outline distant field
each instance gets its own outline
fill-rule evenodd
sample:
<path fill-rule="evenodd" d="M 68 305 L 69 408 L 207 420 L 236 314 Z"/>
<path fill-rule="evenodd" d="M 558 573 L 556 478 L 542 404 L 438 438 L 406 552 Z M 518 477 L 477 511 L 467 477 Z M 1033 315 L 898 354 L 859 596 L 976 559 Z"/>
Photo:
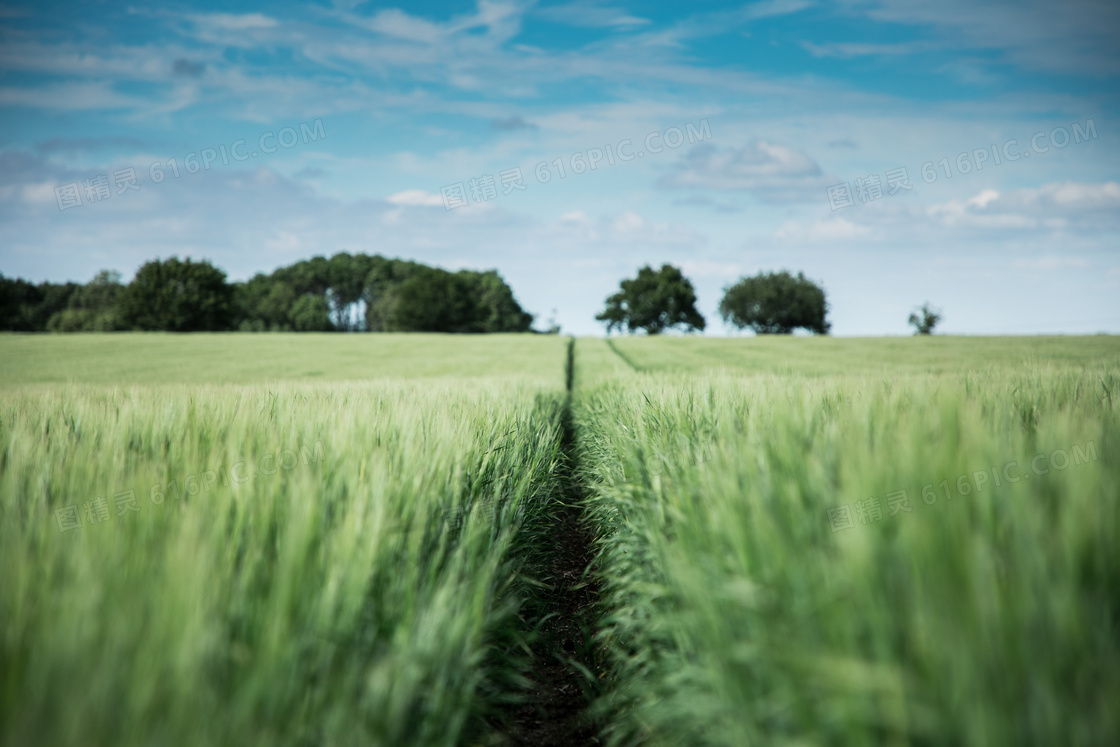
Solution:
<path fill-rule="evenodd" d="M 439 378 L 515 377 L 528 380 L 553 381 L 563 370 L 567 342 L 553 335 L 329 334 L 299 333 L 256 334 L 214 333 L 180 334 L 156 333 L 122 333 L 116 334 L 32 335 L 0 334 L 0 385 L 80 383 L 84 384 L 209 383 L 260 383 L 282 380 L 301 380 L 325 382 L 390 378 Z"/>
<path fill-rule="evenodd" d="M 625 361 L 638 371 L 700 374 L 723 369 L 733 373 L 797 374 L 814 376 L 844 373 L 888 374 L 945 373 L 957 371 L 1044 365 L 1093 365 L 1105 362 L 1120 366 L 1120 336 L 1064 337 L 955 337 L 853 338 L 771 336 L 740 338 L 665 337 L 646 338 L 632 337 L 611 338 L 608 343 Z"/>
<path fill-rule="evenodd" d="M 582 723 L 611 745 L 1120 744 L 1120 356 L 1120 338 L 580 338 L 533 335 L 111 334 L 0 337 L 0 746 L 306 744 L 508 745 L 545 743 L 538 738 Z"/>
<path fill-rule="evenodd" d="M 1119 734 L 1120 662 L 1120 338 L 707 339 L 667 337 L 577 341 L 574 415 L 586 513 L 595 531 L 605 601 L 599 636 L 609 654 L 609 686 L 598 704 L 615 744 L 660 745 L 836 744 L 869 745 L 1117 744 Z"/>
<path fill-rule="evenodd" d="M 34 384 L 259 383 L 282 380 L 333 381 L 380 379 L 509 377 L 550 382 L 564 366 L 567 339 L 549 335 L 329 334 L 299 333 L 257 334 L 211 334 L 124 333 L 118 334 L 34 335 L 0 334 L 0 386 Z M 840 374 L 920 374 L 1040 365 L 1120 364 L 1120 336 L 1087 337 L 953 337 L 848 339 L 787 337 L 731 338 L 675 337 L 581 338 L 577 378 L 625 375 L 631 372 L 771 374 L 821 375 Z"/>

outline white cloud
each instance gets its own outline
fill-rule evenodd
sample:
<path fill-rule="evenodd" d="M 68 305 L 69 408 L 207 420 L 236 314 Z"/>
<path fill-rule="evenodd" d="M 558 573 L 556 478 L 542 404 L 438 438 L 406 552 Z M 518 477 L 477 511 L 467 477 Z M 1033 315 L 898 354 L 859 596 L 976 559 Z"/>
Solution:
<path fill-rule="evenodd" d="M 237 280 L 318 254 L 329 256 L 341 250 L 402 257 L 445 267 L 498 268 L 530 311 L 543 314 L 556 307 L 567 330 L 598 331 L 592 318 L 619 279 L 643 263 L 701 261 L 708 238 L 690 228 L 631 210 L 591 217 L 576 208 L 547 221 L 514 214 L 497 201 L 450 211 L 432 210 L 433 194 L 411 189 L 382 200 L 333 200 L 306 183 L 262 167 L 250 171 L 218 168 L 154 185 L 141 175 L 141 190 L 59 212 L 54 202 L 53 185 L 81 177 L 40 156 L 6 152 L 0 155 L 0 193 L 22 194 L 19 200 L 0 200 L 0 260 L 5 274 L 52 280 L 86 280 L 104 267 L 119 269 L 127 278 L 145 261 L 174 254 L 210 259 Z"/>
<path fill-rule="evenodd" d="M 932 27 L 947 45 L 972 49 L 1001 51 L 1005 58 L 993 60 L 998 65 L 1011 61 L 1025 69 L 1084 75 L 1088 72 L 1117 74 L 1120 70 L 1120 56 L 1115 41 L 1120 22 L 1120 6 L 1112 0 L 1074 0 L 1060 4 L 1044 0 L 992 0 L 982 3 L 966 0 L 849 0 L 846 11 L 867 16 L 875 20 L 914 26 L 923 25 Z"/>
<path fill-rule="evenodd" d="M 760 269 L 789 268 L 823 280 L 834 305 L 838 333 L 882 333 L 884 316 L 867 305 L 865 297 L 885 292 L 901 310 L 888 321 L 905 334 L 905 313 L 927 297 L 946 308 L 954 320 L 976 320 L 960 331 L 992 331 L 1003 314 L 1021 324 L 1049 318 L 1093 319 L 1105 316 L 1109 288 L 1116 290 L 1115 252 L 1098 230 L 1080 232 L 1081 217 L 1102 220 L 1116 188 L 1106 183 L 1057 183 L 1027 190 L 979 192 L 960 203 L 963 213 L 991 213 L 1030 199 L 1048 205 L 1044 217 L 1070 220 L 1059 244 L 1045 230 L 1025 232 L 947 224 L 917 208 L 884 210 L 881 202 L 814 219 L 789 219 L 775 236 L 743 240 L 738 229 L 731 230 L 732 241 L 705 223 L 705 233 L 640 207 L 599 214 L 577 201 L 548 221 L 511 213 L 502 200 L 451 211 L 406 205 L 435 197 L 422 190 L 406 190 L 380 200 L 339 200 L 264 167 L 246 171 L 219 168 L 155 185 L 142 178 L 142 190 L 59 213 L 46 186 L 86 178 L 40 155 L 0 152 L 0 195 L 13 195 L 0 201 L 0 259 L 5 275 L 85 281 L 104 266 L 130 274 L 144 261 L 173 254 L 211 259 L 237 280 L 317 254 L 330 255 L 340 251 L 379 253 L 447 267 L 498 268 L 528 310 L 545 315 L 555 307 L 566 332 L 601 333 L 593 319 L 608 294 L 643 264 L 675 263 L 695 282 L 708 321 L 724 285 Z"/>
<path fill-rule="evenodd" d="M 294 232 L 287 230 L 277 230 L 265 242 L 265 247 L 271 251 L 284 254 L 291 255 L 295 254 L 304 248 L 299 236 Z"/>
<path fill-rule="evenodd" d="M 631 211 L 627 211 L 615 217 L 612 221 L 612 226 L 616 232 L 620 235 L 634 234 L 640 232 L 647 227 L 646 221 L 639 215 Z"/>
<path fill-rule="evenodd" d="M 443 200 L 441 195 L 432 194 L 420 189 L 412 189 L 399 192 L 388 197 L 387 200 L 390 204 L 408 207 L 443 207 Z"/>
<path fill-rule="evenodd" d="M 775 240 L 784 243 L 810 243 L 867 239 L 876 233 L 871 226 L 851 222 L 842 217 L 830 217 L 806 222 L 790 220 L 783 223 L 775 234 Z"/>
<path fill-rule="evenodd" d="M 22 197 L 26 203 L 34 205 L 57 205 L 55 190 L 56 184 L 49 183 L 29 184 L 22 188 Z"/>
<path fill-rule="evenodd" d="M 243 14 L 212 13 L 208 14 L 196 14 L 188 17 L 201 26 L 224 31 L 238 32 L 259 29 L 269 29 L 278 26 L 277 20 L 259 13 Z"/>
<path fill-rule="evenodd" d="M 168 81 L 174 73 L 176 60 L 201 58 L 196 64 L 211 64 L 220 58 L 220 53 L 215 50 L 200 50 L 176 44 L 133 46 L 118 44 L 101 45 L 92 51 L 88 45 L 67 41 L 43 42 L 27 39 L 21 39 L 0 45 L 0 69 L 21 70 L 87 78 L 156 81 Z"/>
<path fill-rule="evenodd" d="M 445 31 L 438 25 L 416 17 L 411 16 L 399 9 L 391 8 L 379 12 L 369 20 L 367 27 L 376 32 L 400 39 L 409 41 L 433 44 L 441 40 L 445 35 Z"/>
<path fill-rule="evenodd" d="M 1039 228 L 1064 229 L 1075 227 L 1120 227 L 1120 184 L 1115 182 L 1095 183 L 1062 182 L 1043 185 L 1037 188 L 1028 188 L 1002 193 L 992 189 L 986 189 L 966 200 L 952 200 L 931 206 L 925 211 L 929 217 L 946 226 L 962 226 L 993 229 L 1035 229 Z"/>
<path fill-rule="evenodd" d="M 924 205 L 888 198 L 872 203 L 856 205 L 817 219 L 791 219 L 784 221 L 773 237 L 780 243 L 847 242 L 871 241 L 884 246 L 917 247 L 943 247 L 946 243 L 963 246 L 978 242 L 970 252 L 1000 252 L 1000 247 L 1036 251 L 1057 245 L 1066 248 L 1074 242 L 1083 247 L 1108 245 L 1108 238 L 1120 232 L 1120 184 L 1113 182 L 1057 182 L 1034 187 L 1009 190 L 982 189 L 968 197 Z"/>
<path fill-rule="evenodd" d="M 1023 3 L 1027 24 L 1014 28 L 1005 2 L 945 12 L 937 2 L 873 0 L 842 10 L 918 27 L 897 38 L 930 41 L 868 44 L 824 34 L 811 49 L 823 57 L 862 57 L 861 66 L 890 64 L 904 55 L 937 48 L 932 68 L 1006 79 L 1015 63 L 1054 71 L 1054 58 L 1069 53 L 1062 69 L 1082 72 L 1082 84 L 1061 92 L 1047 75 L 984 98 L 971 89 L 932 110 L 919 94 L 860 90 L 863 79 L 807 59 L 789 35 L 773 39 L 752 20 L 799 11 L 813 4 L 797 0 L 766 0 L 712 13 L 692 10 L 676 25 L 642 23 L 640 6 L 608 1 L 571 5 L 605 11 L 593 20 L 606 30 L 533 46 L 517 44 L 520 25 L 539 12 L 537 3 L 483 2 L 456 16 L 356 2 L 244 15 L 142 11 L 153 27 L 138 47 L 112 43 L 113 25 L 71 29 L 56 36 L 8 35 L 0 46 L 0 71 L 10 72 L 0 102 L 31 109 L 47 129 L 39 138 L 92 133 L 139 136 L 162 152 L 124 158 L 127 147 L 41 153 L 48 161 L 13 179 L 0 167 L 0 256 L 17 267 L 52 273 L 110 260 L 126 272 L 152 252 L 219 251 L 223 266 L 240 275 L 318 253 L 380 251 L 441 263 L 490 263 L 520 273 L 525 287 L 589 284 L 596 294 L 645 261 L 687 261 L 698 278 L 761 262 L 814 272 L 867 249 L 875 257 L 983 257 L 1007 269 L 1015 259 L 1023 276 L 1061 267 L 1063 281 L 1079 273 L 1101 280 L 1120 231 L 1115 142 L 1105 137 L 1086 145 L 924 185 L 913 166 L 945 154 L 1027 135 L 1037 127 L 1101 117 L 1100 80 L 1111 68 L 1086 62 L 1101 55 L 1098 32 L 1080 52 L 1066 44 L 1087 24 L 1107 30 L 1106 16 L 1052 10 L 1052 30 L 1038 23 L 1040 3 Z M 266 161 L 275 169 L 305 176 L 295 181 L 268 169 L 239 172 L 236 164 L 63 213 L 56 211 L 52 186 L 90 177 L 113 166 L 150 163 L 321 115 L 327 124 L 329 155 L 304 158 L 302 148 Z M 694 159 L 672 151 L 544 185 L 534 182 L 533 165 L 631 137 L 637 151 L 645 134 L 710 116 L 714 140 Z M 698 51 L 715 34 L 764 49 L 773 40 L 822 74 L 792 77 L 722 66 Z M 911 166 L 914 192 L 828 214 L 824 188 L 840 181 L 902 164 Z M 453 211 L 439 209 L 438 186 L 515 166 L 523 168 L 529 191 Z M 895 265 L 851 268 L 880 284 Z M 308 182 L 319 159 L 332 159 L 327 177 Z M 254 132 L 234 123 L 246 120 L 268 124 Z M 676 194 L 649 190 L 657 177 Z M 120 109 L 78 118 L 71 111 Z M 54 88 L 19 81 L 45 77 Z"/>
<path fill-rule="evenodd" d="M 992 202 L 999 198 L 999 192 L 993 189 L 986 189 L 968 200 L 968 205 L 982 209 Z"/>
<path fill-rule="evenodd" d="M 812 0 L 760 0 L 744 6 L 741 12 L 746 18 L 755 19 L 768 18 L 792 14 L 814 6 L 818 4 Z"/>
<path fill-rule="evenodd" d="M 743 268 L 741 264 L 703 260 L 683 260 L 679 265 L 684 275 L 690 278 L 717 278 L 730 279 L 740 277 L 743 273 Z"/>
<path fill-rule="evenodd" d="M 520 20 L 527 8 L 524 4 L 479 0 L 474 13 L 468 13 L 453 17 L 443 23 L 430 21 L 395 8 L 381 10 L 370 16 L 364 16 L 351 12 L 340 14 L 341 19 L 355 26 L 403 42 L 441 48 L 435 51 L 449 52 L 451 47 L 472 48 L 477 52 L 486 49 L 492 49 L 494 45 L 511 38 L 520 30 Z"/>
<path fill-rule="evenodd" d="M 1072 209 L 1077 210 L 1120 210 L 1120 183 L 1110 181 L 1103 183 L 1084 183 L 1068 182 L 1048 184 L 1036 189 L 1022 189 L 1015 195 L 1023 206 Z"/>
<path fill-rule="evenodd" d="M 624 247 L 627 252 L 655 246 L 663 247 L 698 248 L 706 244 L 706 238 L 690 227 L 682 224 L 648 220 L 636 212 L 627 210 L 613 215 L 603 215 L 593 219 L 580 210 L 563 213 L 559 219 L 545 228 L 546 235 L 561 242 L 580 247 L 589 254 L 607 248 L 619 249 Z"/>
<path fill-rule="evenodd" d="M 908 55 L 932 50 L 939 46 L 928 42 L 909 42 L 885 44 L 881 43 L 828 43 L 820 44 L 804 41 L 800 45 L 815 57 L 820 57 L 844 59 L 865 56 L 893 56 Z"/>
<path fill-rule="evenodd" d="M 762 202 L 791 202 L 819 199 L 828 181 L 818 164 L 804 152 L 782 145 L 758 140 L 737 149 L 722 149 L 712 143 L 704 143 L 694 146 L 681 160 L 673 171 L 659 180 L 658 186 L 665 188 L 680 188 L 747 191 Z"/>
<path fill-rule="evenodd" d="M 118 93 L 106 82 L 94 82 L 77 81 L 41 85 L 33 88 L 0 87 L 0 106 L 11 107 L 29 107 L 70 111 L 86 110 L 141 109 L 152 106 L 153 102 L 149 99 Z"/>
<path fill-rule="evenodd" d="M 593 0 L 576 0 L 576 1 L 548 7 L 538 11 L 537 15 L 555 22 L 578 27 L 593 28 L 631 28 L 650 24 L 650 20 L 631 15 L 622 7 L 601 5 Z"/>
<path fill-rule="evenodd" d="M 590 225 L 591 221 L 584 212 L 580 210 L 575 210 L 561 215 L 560 219 L 562 222 L 573 223 L 584 225 Z"/>

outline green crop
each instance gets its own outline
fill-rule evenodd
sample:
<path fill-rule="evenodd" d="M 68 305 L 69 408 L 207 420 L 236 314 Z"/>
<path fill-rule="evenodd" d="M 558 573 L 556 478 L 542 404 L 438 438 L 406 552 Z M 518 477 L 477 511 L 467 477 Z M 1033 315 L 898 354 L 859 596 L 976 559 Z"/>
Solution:
<path fill-rule="evenodd" d="M 1113 744 L 1120 736 L 1120 347 L 1115 338 L 703 339 L 677 338 L 578 339 L 571 370 L 569 341 L 553 336 L 122 334 L 0 338 L 0 745 L 506 745 L 577 722 L 568 711 L 586 705 L 605 743 L 663 745 L 874 745 Z M 590 550 L 571 528 L 581 515 L 595 560 L 583 576 L 571 564 Z M 563 674 L 548 698 L 533 683 Z"/>
<path fill-rule="evenodd" d="M 1011 365 L 1009 351 L 983 372 L 907 374 L 905 360 L 880 357 L 897 370 L 869 377 L 873 341 L 853 341 L 849 354 L 864 353 L 859 365 L 816 358 L 810 376 L 738 373 L 666 374 L 659 369 L 702 368 L 686 351 L 693 347 L 729 348 L 727 359 L 748 361 L 754 342 L 666 339 L 614 343 L 643 373 L 590 375 L 574 409 L 590 519 L 598 536 L 605 603 L 599 636 L 611 660 L 611 691 L 598 707 L 610 716 L 614 743 L 742 745 L 759 744 L 1107 744 L 1120 730 L 1120 491 L 1120 426 L 1113 403 L 1120 395 L 1114 342 L 1099 347 L 1112 353 L 1111 365 L 1070 363 L 1053 358 L 1030 365 Z M 822 348 L 821 340 L 761 340 L 760 356 L 784 348 L 801 356 Z M 970 345 L 938 340 L 948 357 L 968 357 Z M 1057 344 L 1077 354 L 1081 340 Z"/>

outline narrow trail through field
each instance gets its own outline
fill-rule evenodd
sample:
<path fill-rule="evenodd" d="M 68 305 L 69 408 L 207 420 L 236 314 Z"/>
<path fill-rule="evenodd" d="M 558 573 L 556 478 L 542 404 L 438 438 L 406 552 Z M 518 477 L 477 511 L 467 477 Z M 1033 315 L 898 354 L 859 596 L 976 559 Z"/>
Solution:
<path fill-rule="evenodd" d="M 561 469 L 562 498 L 551 512 L 542 518 L 540 537 L 544 545 L 534 562 L 538 580 L 545 584 L 538 596 L 527 605 L 525 620 L 536 631 L 531 637 L 531 668 L 528 675 L 533 684 L 523 695 L 524 700 L 511 715 L 507 736 L 510 744 L 539 746 L 600 744 L 597 726 L 588 715 L 588 707 L 597 692 L 600 669 L 594 646 L 594 638 L 599 590 L 591 568 L 593 558 L 591 535 L 582 518 L 582 487 L 577 479 L 575 435 L 571 415 L 572 386 L 574 374 L 574 340 L 570 340 L 568 350 L 566 379 L 567 395 L 562 416 L 561 447 L 564 459 Z"/>
<path fill-rule="evenodd" d="M 606 343 L 610 350 L 631 369 L 636 372 L 640 372 L 641 370 L 633 361 L 620 351 L 610 338 L 606 338 Z"/>

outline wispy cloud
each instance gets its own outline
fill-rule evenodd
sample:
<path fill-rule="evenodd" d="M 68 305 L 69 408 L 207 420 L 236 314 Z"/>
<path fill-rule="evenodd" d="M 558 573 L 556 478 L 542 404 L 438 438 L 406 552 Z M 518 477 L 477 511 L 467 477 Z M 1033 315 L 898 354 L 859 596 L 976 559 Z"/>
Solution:
<path fill-rule="evenodd" d="M 151 101 L 138 95 L 121 93 L 113 89 L 109 83 L 92 81 L 54 83 L 36 87 L 0 87 L 0 106 L 43 109 L 65 111 L 108 110 L 136 110 L 151 106 Z"/>
<path fill-rule="evenodd" d="M 185 58 L 177 58 L 172 65 L 172 72 L 176 75 L 198 78 L 205 70 L 205 64 L 189 60 Z"/>
<path fill-rule="evenodd" d="M 560 309 L 566 330 L 597 331 L 592 317 L 622 274 L 650 261 L 687 262 L 705 302 L 713 308 L 727 273 L 786 266 L 831 279 L 838 304 L 838 329 L 878 330 L 878 313 L 855 314 L 869 288 L 890 286 L 907 312 L 933 282 L 947 285 L 979 266 L 1007 287 L 998 303 L 973 287 L 967 297 L 1007 309 L 1065 302 L 1045 292 L 1049 268 L 1060 272 L 1066 299 L 1095 299 L 1106 282 L 1115 290 L 1115 237 L 1120 234 L 1120 155 L 1108 124 L 1120 72 L 1116 2 L 1081 0 L 1060 7 L 1041 0 L 849 0 L 829 4 L 799 0 L 664 5 L 612 0 L 479 0 L 454 9 L 344 1 L 315 5 L 238 6 L 237 12 L 213 12 L 191 5 L 107 14 L 78 4 L 62 19 L 35 10 L 0 27 L 0 108 L 10 126 L 0 136 L 0 263 L 37 279 L 87 278 L 104 265 L 127 271 L 158 253 L 208 254 L 238 277 L 314 253 L 377 251 L 453 266 L 499 266 L 523 296 Z M 321 117 L 331 136 L 320 144 L 186 173 L 187 153 Z M 1021 153 L 1031 133 L 1094 116 L 1100 136 L 1080 145 L 960 173 L 954 155 L 1017 137 Z M 54 187 L 134 164 L 145 188 L 94 207 L 59 212 Z M 825 189 L 844 180 L 907 165 L 915 190 L 830 213 Z M 444 211 L 440 186 L 520 166 L 528 189 L 466 208 Z M 705 117 L 713 139 L 652 154 L 641 139 Z M 158 188 L 143 179 L 157 158 L 169 176 Z M 620 162 L 616 146 L 626 137 L 643 156 Z M 583 165 L 611 143 L 615 162 Z M 851 260 L 888 254 L 903 265 Z M 920 165 L 930 162 L 938 179 L 923 183 Z M 1000 272 L 1037 284 L 1013 288 Z"/>
<path fill-rule="evenodd" d="M 536 12 L 538 16 L 554 22 L 580 27 L 593 28 L 630 28 L 649 25 L 651 20 L 632 15 L 624 8 L 606 5 L 590 0 L 578 0 L 574 2 L 570 2 L 541 9 Z"/>
<path fill-rule="evenodd" d="M 704 236 L 686 225 L 664 221 L 652 221 L 631 210 L 611 215 L 601 215 L 592 219 L 581 210 L 567 212 L 546 228 L 546 233 L 552 237 L 566 242 L 578 242 L 586 247 L 611 247 L 655 245 L 698 248 L 707 242 Z"/>
<path fill-rule="evenodd" d="M 491 128 L 502 131 L 513 131 L 531 129 L 538 129 L 537 125 L 524 119 L 519 115 L 515 115 L 505 118 L 500 118 L 491 120 Z"/>
<path fill-rule="evenodd" d="M 986 189 L 964 200 L 952 200 L 930 206 L 925 212 L 929 217 L 947 226 L 1024 229 L 1077 230 L 1109 228 L 1120 229 L 1120 182 L 1093 183 L 1063 182 L 1047 184 L 1037 188 L 1026 188 L 1003 193 L 993 189 Z"/>
<path fill-rule="evenodd" d="M 842 59 L 867 56 L 889 56 L 912 55 L 936 49 L 941 45 L 936 43 L 925 41 L 894 43 L 835 43 L 815 44 L 804 40 L 801 44 L 803 48 L 815 57 L 837 58 Z"/>
<path fill-rule="evenodd" d="M 871 226 L 850 221 L 842 217 L 830 217 L 823 219 L 818 219 L 807 222 L 785 221 L 774 236 L 781 243 L 834 243 L 838 241 L 864 240 L 874 235 L 875 231 Z"/>
<path fill-rule="evenodd" d="M 74 138 L 58 137 L 39 142 L 35 146 L 37 151 L 43 154 L 65 153 L 69 154 L 95 151 L 112 148 L 123 148 L 140 149 L 150 145 L 145 141 L 140 139 L 128 137 Z"/>
<path fill-rule="evenodd" d="M 260 13 L 240 14 L 218 13 L 192 15 L 188 18 L 203 27 L 225 31 L 240 32 L 259 29 L 268 29 L 276 27 L 279 22 L 275 19 Z"/>
<path fill-rule="evenodd" d="M 1044 70 L 1081 75 L 1115 75 L 1120 73 L 1120 48 L 1114 43 L 1120 28 L 1120 5 L 1110 0 L 1081 0 L 1061 5 L 1044 0 L 997 0 L 981 3 L 964 0 L 856 0 L 847 3 L 847 11 L 877 21 L 931 28 L 941 39 L 957 48 L 999 50 L 1005 55 L 1002 63 L 1010 62 L 1026 70 Z"/>
<path fill-rule="evenodd" d="M 416 207 L 444 207 L 441 195 L 429 193 L 419 189 L 410 189 L 392 195 L 387 198 L 387 202 L 393 205 L 399 206 Z"/>
<path fill-rule="evenodd" d="M 694 146 L 676 166 L 674 170 L 658 180 L 658 186 L 669 189 L 680 188 L 715 190 L 746 191 L 762 202 L 791 202 L 817 199 L 827 180 L 819 164 L 803 152 L 787 146 L 758 140 L 736 149 L 722 149 L 713 144 L 705 143 Z"/>

